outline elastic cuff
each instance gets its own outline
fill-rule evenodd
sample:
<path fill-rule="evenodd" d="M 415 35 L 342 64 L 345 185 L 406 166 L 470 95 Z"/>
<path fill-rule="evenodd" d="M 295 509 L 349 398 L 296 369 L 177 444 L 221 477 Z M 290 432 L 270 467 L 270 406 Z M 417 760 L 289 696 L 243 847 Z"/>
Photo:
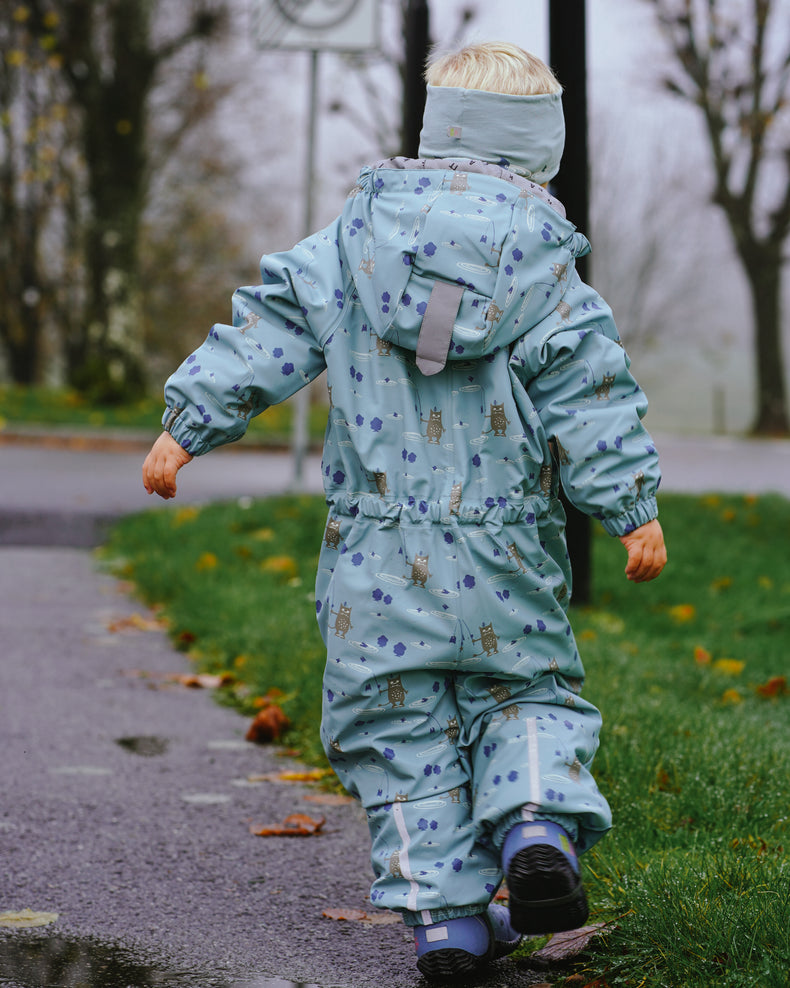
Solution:
<path fill-rule="evenodd" d="M 602 522 L 604 529 L 609 535 L 616 536 L 625 535 L 658 517 L 658 508 L 656 498 L 651 497 L 636 503 L 627 511 L 615 517 L 604 518 Z"/>
<path fill-rule="evenodd" d="M 492 842 L 495 848 L 500 852 L 508 833 L 515 826 L 534 821 L 545 820 L 555 823 L 564 829 L 573 843 L 576 844 L 578 839 L 578 824 L 576 819 L 569 815 L 535 812 L 530 820 L 526 819 L 522 810 L 518 809 L 513 811 L 502 818 L 493 833 Z"/>
<path fill-rule="evenodd" d="M 165 432 L 172 434 L 172 429 L 176 421 L 183 411 L 183 408 L 171 408 L 173 409 L 167 408 L 162 418 L 162 425 Z"/>
<path fill-rule="evenodd" d="M 404 924 L 410 927 L 419 926 L 425 926 L 452 919 L 484 914 L 486 910 L 481 909 L 479 905 L 460 907 L 447 907 L 438 909 L 413 912 L 405 910 L 401 911 Z"/>

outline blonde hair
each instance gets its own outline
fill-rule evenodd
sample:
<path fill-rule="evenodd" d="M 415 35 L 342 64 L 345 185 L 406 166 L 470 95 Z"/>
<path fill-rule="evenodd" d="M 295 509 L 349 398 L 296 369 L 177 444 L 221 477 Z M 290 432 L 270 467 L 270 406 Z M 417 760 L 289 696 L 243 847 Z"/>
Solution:
<path fill-rule="evenodd" d="M 488 42 L 467 45 L 459 50 L 449 52 L 433 51 L 425 75 L 426 82 L 432 86 L 444 86 L 487 91 L 511 95 L 535 95 L 562 92 L 562 87 L 549 67 L 540 59 L 517 46 L 506 42 Z"/>

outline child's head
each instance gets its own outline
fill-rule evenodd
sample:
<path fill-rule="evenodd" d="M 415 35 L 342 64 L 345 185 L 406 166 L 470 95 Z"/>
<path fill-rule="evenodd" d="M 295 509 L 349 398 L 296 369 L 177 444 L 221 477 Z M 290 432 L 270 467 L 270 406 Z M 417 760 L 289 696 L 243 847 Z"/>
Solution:
<path fill-rule="evenodd" d="M 527 96 L 562 92 L 562 87 L 548 66 L 540 59 L 517 46 L 506 42 L 488 42 L 468 45 L 457 51 L 447 52 L 434 51 L 427 68 L 425 78 L 428 85 L 478 90 L 517 96 Z"/>

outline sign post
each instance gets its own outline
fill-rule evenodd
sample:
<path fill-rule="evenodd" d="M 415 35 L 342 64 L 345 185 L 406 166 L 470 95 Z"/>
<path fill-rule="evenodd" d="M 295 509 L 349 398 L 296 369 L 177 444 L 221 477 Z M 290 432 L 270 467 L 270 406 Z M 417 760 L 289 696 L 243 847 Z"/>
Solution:
<path fill-rule="evenodd" d="M 349 52 L 374 51 L 379 47 L 379 0 L 255 0 L 253 28 L 257 46 L 263 49 L 292 50 L 307 50 L 310 55 L 306 177 L 304 197 L 303 237 L 313 233 L 315 158 L 316 147 L 319 51 Z M 309 395 L 304 387 L 294 396 L 294 415 L 292 435 L 293 486 L 297 490 L 301 487 L 308 444 Z"/>

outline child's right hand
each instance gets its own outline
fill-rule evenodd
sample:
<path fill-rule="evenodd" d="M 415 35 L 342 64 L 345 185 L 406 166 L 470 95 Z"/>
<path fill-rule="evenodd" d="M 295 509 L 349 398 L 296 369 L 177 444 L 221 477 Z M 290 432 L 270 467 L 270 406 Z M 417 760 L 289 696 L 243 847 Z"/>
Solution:
<path fill-rule="evenodd" d="M 143 484 L 147 492 L 151 494 L 155 492 L 165 499 L 173 498 L 176 494 L 176 475 L 179 469 L 192 460 L 193 456 L 186 451 L 169 433 L 163 432 L 155 442 L 144 462 L 142 470 Z"/>
<path fill-rule="evenodd" d="M 628 560 L 625 571 L 627 578 L 634 582 L 645 582 L 656 578 L 662 571 L 667 561 L 667 554 L 662 530 L 658 521 L 655 519 L 625 535 L 619 537 L 628 552 Z"/>

